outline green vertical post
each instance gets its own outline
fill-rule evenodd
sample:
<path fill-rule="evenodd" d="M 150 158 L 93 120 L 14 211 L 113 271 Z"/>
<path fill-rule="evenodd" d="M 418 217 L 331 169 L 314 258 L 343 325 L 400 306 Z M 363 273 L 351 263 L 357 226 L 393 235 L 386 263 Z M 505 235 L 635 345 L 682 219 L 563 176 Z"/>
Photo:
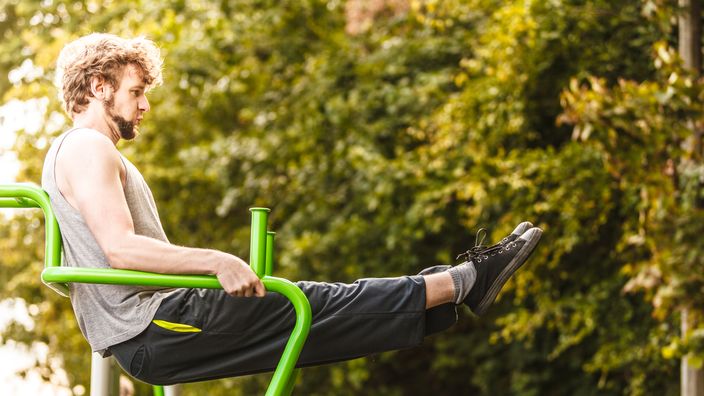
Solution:
<path fill-rule="evenodd" d="M 296 363 L 304 345 L 312 323 L 312 318 L 311 307 L 305 294 L 296 285 L 289 281 L 283 279 L 267 276 L 262 280 L 267 290 L 280 293 L 287 297 L 293 305 L 296 313 L 296 322 L 294 328 L 282 354 L 280 362 L 275 371 L 265 396 L 279 396 L 286 395 L 287 389 L 292 389 L 291 377 L 294 373 Z"/>
<path fill-rule="evenodd" d="M 271 211 L 267 208 L 251 208 L 250 211 L 252 215 L 250 247 L 250 265 L 259 278 L 265 277 L 266 243 L 266 234 L 268 213 Z"/>
<path fill-rule="evenodd" d="M 300 368 L 296 368 L 291 375 L 283 391 L 282 395 L 287 396 L 291 395 L 296 382 L 300 372 Z"/>
<path fill-rule="evenodd" d="M 153 389 L 153 396 L 165 396 L 165 394 L 163 386 L 154 385 L 152 389 Z"/>
<path fill-rule="evenodd" d="M 273 266 L 274 246 L 274 242 L 276 233 L 272 231 L 267 231 L 266 248 L 266 256 L 265 275 L 272 276 L 273 272 Z"/>

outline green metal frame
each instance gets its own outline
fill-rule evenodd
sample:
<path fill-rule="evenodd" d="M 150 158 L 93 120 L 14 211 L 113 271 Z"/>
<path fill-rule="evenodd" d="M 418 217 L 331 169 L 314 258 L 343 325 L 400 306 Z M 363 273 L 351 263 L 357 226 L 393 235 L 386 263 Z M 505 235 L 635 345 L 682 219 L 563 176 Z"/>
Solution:
<path fill-rule="evenodd" d="M 0 208 L 41 208 L 44 214 L 46 232 L 45 267 L 40 276 L 43 282 L 62 296 L 68 297 L 68 282 L 84 283 L 126 285 L 155 286 L 181 288 L 207 288 L 216 289 L 222 287 L 215 276 L 195 275 L 173 275 L 116 269 L 67 267 L 61 266 L 61 234 L 47 193 L 36 185 L 15 183 L 0 186 Z M 274 232 L 266 232 L 269 208 L 251 208 L 252 220 L 250 252 L 250 265 L 260 278 L 268 291 L 280 293 L 287 297 L 293 304 L 296 314 L 296 323 L 266 393 L 267 396 L 291 395 L 298 372 L 295 366 L 309 332 L 312 321 L 310 304 L 301 290 L 294 284 L 288 280 L 271 276 L 273 259 Z M 155 395 L 164 391 L 159 387 L 155 387 Z"/>

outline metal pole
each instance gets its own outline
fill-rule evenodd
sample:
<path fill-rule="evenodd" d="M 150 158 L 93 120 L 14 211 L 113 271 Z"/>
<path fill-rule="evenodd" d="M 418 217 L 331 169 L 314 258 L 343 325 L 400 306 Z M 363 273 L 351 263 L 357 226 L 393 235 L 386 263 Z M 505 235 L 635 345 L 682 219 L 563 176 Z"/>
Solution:
<path fill-rule="evenodd" d="M 164 396 L 181 396 L 182 392 L 181 391 L 181 385 L 171 385 L 169 386 L 164 386 Z"/>
<path fill-rule="evenodd" d="M 681 365 L 681 396 L 700 396 L 704 395 L 704 370 L 691 367 L 687 361 L 687 356 L 682 358 Z M 692 327 L 693 329 L 695 321 L 691 312 L 686 308 L 682 310 L 681 329 L 682 336 L 685 337 Z"/>
<path fill-rule="evenodd" d="M 273 265 L 274 245 L 275 237 L 276 233 L 272 231 L 267 231 L 266 246 L 265 274 L 268 276 L 272 276 L 273 272 Z"/>
<path fill-rule="evenodd" d="M 701 63 L 702 59 L 701 50 L 701 7 L 700 0 L 679 0 L 679 5 L 682 11 L 679 16 L 678 21 L 678 31 L 679 33 L 678 46 L 679 53 L 684 62 L 685 66 L 695 70 L 698 74 L 701 69 Z"/>
<path fill-rule="evenodd" d="M 678 0 L 681 11 L 678 19 L 679 53 L 686 67 L 692 69 L 697 76 L 700 72 L 702 64 L 701 31 L 701 7 L 700 0 Z M 690 367 L 686 356 L 681 359 L 681 396 L 704 396 L 704 370 Z M 691 329 L 696 327 L 696 322 L 694 316 L 687 307 L 681 311 L 681 332 L 683 339 Z M 690 124 L 694 135 L 693 158 L 700 158 L 702 136 L 693 123 Z"/>
<path fill-rule="evenodd" d="M 251 208 L 250 211 L 252 216 L 250 250 L 250 265 L 256 274 L 261 278 L 265 276 L 266 266 L 265 262 L 266 258 L 266 235 L 268 214 L 270 210 L 267 208 Z"/>
<path fill-rule="evenodd" d="M 100 354 L 92 352 L 91 371 L 90 396 L 118 396 L 119 392 L 119 371 L 115 363 L 112 358 L 103 358 Z"/>

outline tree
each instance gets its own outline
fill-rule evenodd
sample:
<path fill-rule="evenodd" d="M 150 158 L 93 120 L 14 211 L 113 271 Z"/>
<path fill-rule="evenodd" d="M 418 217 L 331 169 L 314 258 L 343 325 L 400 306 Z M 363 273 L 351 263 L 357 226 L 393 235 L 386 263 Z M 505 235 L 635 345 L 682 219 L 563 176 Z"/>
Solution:
<path fill-rule="evenodd" d="M 416 394 L 439 393 L 516 394 L 675 394 L 679 355 L 701 355 L 698 338 L 680 339 L 671 308 L 683 302 L 697 303 L 700 213 L 687 204 L 699 194 L 698 169 L 678 169 L 686 118 L 698 120 L 701 83 L 681 69 L 669 44 L 674 4 L 645 1 L 572 1 L 534 2 L 464 1 L 374 2 L 366 12 L 354 11 L 358 2 L 249 0 L 238 2 L 80 2 L 72 4 L 3 4 L 1 77 L 28 60 L 42 69 L 41 77 L 12 82 L 2 77 L 3 99 L 48 97 L 44 134 L 21 133 L 16 147 L 23 162 L 23 179 L 38 181 L 43 149 L 62 127 L 49 128 L 60 115 L 51 83 L 52 63 L 64 43 L 91 30 L 130 35 L 145 34 L 159 43 L 166 58 L 165 85 L 149 94 L 153 110 L 145 119 L 143 136 L 120 149 L 141 168 L 156 196 L 166 231 L 174 243 L 220 248 L 247 257 L 248 206 L 271 206 L 273 227 L 278 232 L 277 273 L 292 279 L 352 280 L 362 276 L 392 276 L 416 272 L 425 266 L 449 262 L 472 243 L 473 230 L 490 224 L 495 241 L 526 217 L 546 229 L 543 244 L 485 319 L 475 319 L 462 310 L 460 324 L 442 336 L 432 337 L 421 348 L 304 370 L 298 390 L 305 394 Z M 37 319 L 55 353 L 63 355 L 74 383 L 86 383 L 87 348 L 77 331 L 57 332 L 55 327 L 72 322 L 66 300 L 54 314 L 42 308 Z M 21 277 L 25 298 L 43 301 L 53 297 L 37 283 L 40 254 L 34 241 L 22 244 L 23 230 L 1 239 L 17 254 L 1 258 L 6 273 Z M 268 380 L 266 375 L 186 386 L 185 393 L 258 394 Z M 58 347 L 69 343 L 82 346 L 75 350 Z M 4 289 L 5 296 L 16 295 L 16 289 Z M 667 172 L 677 169 L 678 183 Z"/>

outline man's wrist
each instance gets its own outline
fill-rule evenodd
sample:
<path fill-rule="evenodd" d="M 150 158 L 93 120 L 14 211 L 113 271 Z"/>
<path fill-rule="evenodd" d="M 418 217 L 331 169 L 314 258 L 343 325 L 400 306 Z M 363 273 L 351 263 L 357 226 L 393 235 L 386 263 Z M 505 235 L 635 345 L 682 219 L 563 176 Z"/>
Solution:
<path fill-rule="evenodd" d="M 223 256 L 227 254 L 216 250 L 208 249 L 206 256 L 207 257 L 206 262 L 207 272 L 212 275 L 219 275 L 222 271 L 222 266 L 224 265 L 225 261 Z"/>

